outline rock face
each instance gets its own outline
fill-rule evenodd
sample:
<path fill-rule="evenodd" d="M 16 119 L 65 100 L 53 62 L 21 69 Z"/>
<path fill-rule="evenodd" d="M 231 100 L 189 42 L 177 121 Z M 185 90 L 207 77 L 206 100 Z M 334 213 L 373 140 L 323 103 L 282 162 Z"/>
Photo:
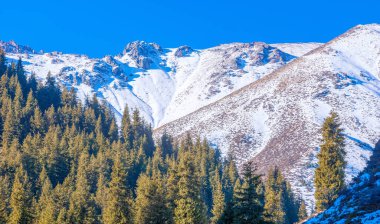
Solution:
<path fill-rule="evenodd" d="M 183 57 L 188 56 L 193 52 L 195 51 L 190 47 L 188 46 L 183 46 L 179 47 L 175 52 L 174 55 L 177 57 Z"/>
<path fill-rule="evenodd" d="M 258 164 L 264 174 L 269 167 L 277 165 L 283 169 L 296 190 L 308 201 L 310 207 L 313 202 L 313 176 L 316 163 L 315 157 L 320 143 L 320 129 L 324 119 L 332 110 L 339 114 L 346 136 L 348 166 L 346 170 L 348 182 L 362 170 L 363 170 L 380 135 L 380 82 L 379 78 L 380 25 L 368 25 L 356 27 L 326 44 L 294 60 L 270 74 L 229 95 L 190 114 L 160 127 L 155 131 L 156 137 L 165 132 L 179 138 L 188 132 L 193 135 L 205 136 L 215 146 L 225 153 L 230 152 L 241 162 L 252 159 Z M 259 62 L 271 60 L 255 56 Z"/>
<path fill-rule="evenodd" d="M 159 58 L 159 57 L 162 52 L 162 47 L 155 43 L 147 43 L 143 41 L 135 41 L 130 43 L 126 46 L 126 47 L 123 52 L 124 55 L 127 54 L 133 59 L 136 64 L 138 68 L 146 69 L 150 69 L 155 61 L 155 59 Z"/>
<path fill-rule="evenodd" d="M 27 46 L 19 45 L 12 40 L 8 42 L 5 42 L 0 40 L 0 48 L 1 48 L 7 53 L 12 53 L 17 54 L 15 53 L 24 54 L 32 54 L 36 53 L 33 49 Z"/>

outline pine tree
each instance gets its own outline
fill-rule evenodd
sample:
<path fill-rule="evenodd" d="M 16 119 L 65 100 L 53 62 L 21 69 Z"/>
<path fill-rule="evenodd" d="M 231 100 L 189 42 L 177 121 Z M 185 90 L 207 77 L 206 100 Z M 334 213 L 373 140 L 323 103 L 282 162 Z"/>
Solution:
<path fill-rule="evenodd" d="M 223 190 L 223 188 L 219 172 L 219 171 L 218 167 L 214 172 L 215 174 L 212 183 L 212 194 L 213 198 L 212 215 L 213 215 L 211 221 L 212 223 L 217 224 L 222 223 L 224 213 L 225 209 L 225 196 Z"/>
<path fill-rule="evenodd" d="M 16 73 L 17 77 L 22 89 L 23 94 L 26 95 L 27 93 L 27 80 L 26 78 L 24 69 L 22 63 L 21 57 L 20 57 L 17 63 L 16 68 Z"/>
<path fill-rule="evenodd" d="M 107 202 L 103 212 L 103 223 L 118 223 L 123 224 L 128 223 L 132 223 L 131 200 L 129 191 L 126 185 L 127 170 L 126 169 L 125 159 L 121 152 L 117 152 L 112 170 L 111 179 L 107 192 L 108 196 L 108 202 Z"/>
<path fill-rule="evenodd" d="M 135 208 L 134 223 L 138 224 L 143 223 L 172 223 L 172 218 L 170 215 L 170 211 L 167 205 L 166 198 L 166 192 L 164 182 L 160 173 L 156 171 L 152 178 L 145 174 L 142 174 L 138 180 L 136 194 L 137 194 L 136 199 L 134 206 Z"/>
<path fill-rule="evenodd" d="M 54 108 L 58 108 L 58 107 L 61 103 L 61 92 L 59 88 L 56 83 L 55 79 L 50 72 L 47 75 L 46 81 L 44 86 L 41 86 L 37 92 L 38 92 L 37 98 L 38 98 L 39 105 L 42 111 L 44 111 L 50 107 L 53 106 Z"/>
<path fill-rule="evenodd" d="M 53 191 L 52 190 L 52 186 L 50 181 L 44 168 L 40 176 L 40 182 L 43 182 L 42 191 L 38 201 L 38 206 L 37 217 L 38 223 L 42 223 L 47 224 L 54 223 L 55 219 L 55 208 L 53 203 L 52 195 Z"/>
<path fill-rule="evenodd" d="M 37 134 L 41 134 L 45 133 L 45 121 L 41 111 L 37 106 L 34 110 L 33 115 L 30 119 L 30 129 L 31 133 L 35 135 Z"/>
<path fill-rule="evenodd" d="M 8 221 L 9 210 L 9 206 L 10 188 L 10 184 L 11 184 L 8 176 L 0 176 L 0 223 L 6 223 L 7 219 Z"/>
<path fill-rule="evenodd" d="M 128 148 L 132 148 L 133 144 L 134 137 L 133 134 L 133 129 L 131 123 L 131 122 L 128 105 L 126 105 L 124 110 L 122 119 L 121 128 L 121 134 L 124 141 L 127 145 Z"/>
<path fill-rule="evenodd" d="M 31 91 L 35 94 L 37 94 L 38 84 L 36 77 L 34 72 L 32 72 L 30 77 L 28 81 L 28 86 L 30 90 Z"/>
<path fill-rule="evenodd" d="M 38 223 L 41 224 L 50 224 L 55 223 L 56 218 L 55 217 L 55 206 L 53 201 L 51 200 L 49 200 L 46 205 L 44 209 L 42 210 L 38 219 Z M 57 223 L 59 223 L 58 221 Z"/>
<path fill-rule="evenodd" d="M 36 100 L 32 91 L 29 91 L 23 112 L 27 118 L 27 119 L 31 119 L 30 118 L 38 104 Z"/>
<path fill-rule="evenodd" d="M 133 146 L 136 148 L 138 148 L 141 143 L 140 144 L 141 140 L 139 140 L 143 137 L 144 133 L 144 129 L 143 122 L 140 116 L 140 112 L 136 109 L 134 110 L 133 111 L 132 129 L 133 131 Z"/>
<path fill-rule="evenodd" d="M 344 145 L 344 138 L 343 131 L 340 127 L 338 116 L 335 112 L 332 112 L 329 117 L 326 118 L 322 129 L 322 133 L 323 139 L 318 156 L 318 167 L 315 172 L 315 178 L 314 182 L 315 186 L 315 195 L 317 211 L 321 211 L 329 207 L 333 201 L 337 198 L 339 193 L 345 188 L 344 179 L 344 169 L 346 164 L 344 159 L 345 155 Z"/>
<path fill-rule="evenodd" d="M 0 75 L 1 77 L 4 73 L 5 75 L 6 68 L 7 70 L 6 61 L 5 53 L 0 47 Z"/>
<path fill-rule="evenodd" d="M 248 162 L 243 164 L 242 171 L 243 178 L 243 182 L 240 186 L 240 180 L 237 180 L 234 190 L 234 199 L 233 212 L 234 214 L 233 219 L 233 223 L 241 224 L 250 223 L 263 223 L 263 208 L 262 199 L 263 195 L 259 194 L 258 189 L 261 183 L 260 176 L 255 174 L 255 169 L 252 162 Z"/>
<path fill-rule="evenodd" d="M 271 223 L 279 223 L 277 224 L 285 223 L 286 217 L 285 204 L 284 197 L 285 191 L 284 193 L 285 183 L 283 177 L 280 171 L 277 166 L 273 170 L 273 168 L 270 169 L 266 183 L 265 190 L 265 204 L 264 208 L 265 210 L 265 220 Z"/>
<path fill-rule="evenodd" d="M 95 212 L 95 202 L 93 196 L 90 191 L 91 187 L 89 181 L 89 174 L 88 170 L 89 160 L 89 156 L 87 152 L 83 152 L 81 156 L 79 161 L 76 182 L 75 190 L 72 194 L 70 200 L 70 204 L 68 212 L 69 220 L 73 223 L 93 223 L 96 221 Z"/>
<path fill-rule="evenodd" d="M 171 214 L 170 216 L 174 216 L 174 210 L 176 206 L 175 202 L 178 198 L 178 183 L 179 179 L 178 172 L 178 165 L 174 159 L 175 158 L 168 158 L 167 161 L 168 166 L 166 182 L 167 191 L 166 195 L 168 207 L 169 207 Z"/>
<path fill-rule="evenodd" d="M 162 150 L 163 154 L 163 158 L 164 158 L 168 155 L 172 155 L 174 151 L 173 146 L 173 141 L 171 137 L 165 131 L 161 138 L 161 142 L 160 140 L 161 145 L 160 147 Z"/>
<path fill-rule="evenodd" d="M 175 202 L 176 206 L 174 213 L 175 213 L 175 223 L 185 224 L 196 223 L 207 223 L 206 219 L 207 209 L 204 203 L 201 198 L 200 185 L 198 177 L 195 175 L 196 171 L 194 163 L 191 158 L 191 154 L 189 152 L 185 152 L 179 163 L 178 172 L 179 179 L 178 184 L 178 198 Z"/>
<path fill-rule="evenodd" d="M 22 167 L 18 167 L 16 171 L 11 194 L 10 199 L 10 204 L 11 212 L 9 216 L 8 223 L 12 224 L 27 223 L 31 223 L 33 216 L 31 209 L 32 205 L 32 196 L 30 190 L 30 186 L 28 181 L 28 177 Z"/>
<path fill-rule="evenodd" d="M 117 127 L 115 119 L 112 119 L 112 120 L 108 133 L 108 135 L 110 139 L 110 143 L 111 143 L 118 140 L 118 127 Z"/>
<path fill-rule="evenodd" d="M 235 162 L 235 161 L 232 156 L 229 156 L 224 167 L 223 172 L 222 178 L 223 182 L 223 187 L 225 194 L 226 206 L 223 219 L 225 224 L 226 223 L 232 223 L 233 221 L 233 198 L 234 186 L 238 178 L 238 174 L 237 169 Z"/>
<path fill-rule="evenodd" d="M 300 206 L 299 199 L 295 197 L 295 196 L 292 190 L 290 183 L 284 179 L 285 184 L 284 185 L 284 200 L 286 219 L 285 219 L 287 223 L 294 223 L 299 221 L 298 215 L 298 211 Z"/>
<path fill-rule="evenodd" d="M 18 137 L 17 123 L 18 123 L 13 109 L 12 104 L 9 100 L 7 105 L 8 109 L 8 113 L 6 115 L 3 127 L 3 131 L 2 136 L 3 144 L 2 142 L 3 147 L 7 147 L 8 146 L 12 143 L 13 139 L 17 139 L 18 140 L 19 135 Z"/>

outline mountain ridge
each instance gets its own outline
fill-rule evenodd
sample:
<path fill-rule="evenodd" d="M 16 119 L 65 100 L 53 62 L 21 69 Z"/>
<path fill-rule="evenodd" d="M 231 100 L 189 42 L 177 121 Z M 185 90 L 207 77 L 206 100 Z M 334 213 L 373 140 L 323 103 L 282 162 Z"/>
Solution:
<path fill-rule="evenodd" d="M 8 61 L 16 61 L 19 56 L 23 58 L 26 72 L 35 72 L 39 79 L 44 79 L 49 71 L 63 86 L 76 88 L 80 99 L 84 100 L 94 94 L 108 102 L 115 112 L 119 121 L 123 110 L 127 103 L 129 107 L 139 109 L 146 120 L 155 127 L 159 126 L 181 116 L 185 115 L 236 90 L 276 69 L 296 57 L 261 42 L 249 43 L 236 43 L 220 45 L 209 49 L 195 50 L 187 46 L 183 46 L 176 48 L 163 48 L 157 44 L 140 41 L 134 41 L 127 45 L 122 52 L 118 55 L 92 59 L 85 55 L 71 54 L 64 54 L 56 51 L 47 53 L 34 54 L 20 53 L 8 53 Z M 185 97 L 196 99 L 197 104 L 187 106 Z M 187 96 L 190 90 L 194 95 Z M 177 108 L 182 108 L 179 114 Z M 175 104 L 170 106 L 171 100 Z"/>
<path fill-rule="evenodd" d="M 318 148 L 318 137 L 319 128 L 324 118 L 332 108 L 341 114 L 342 121 L 346 122 L 348 148 L 350 149 L 348 154 L 349 165 L 347 169 L 349 180 L 363 169 L 371 151 L 366 150 L 364 146 L 372 148 L 377 137 L 380 133 L 379 126 L 380 114 L 373 109 L 379 107 L 379 81 L 376 75 L 371 73 L 359 66 L 352 66 L 352 62 L 347 62 L 342 53 L 337 56 L 336 51 L 329 49 L 333 46 L 351 56 L 352 51 L 343 49 L 340 45 L 331 46 L 344 35 L 295 60 L 262 78 L 195 112 L 157 129 L 156 137 L 166 131 L 170 134 L 175 133 L 179 136 L 189 131 L 196 135 L 207 136 L 212 143 L 226 153 L 227 149 L 235 148 L 237 154 L 240 160 L 254 157 L 258 166 L 268 168 L 272 165 L 282 165 L 287 172 L 287 176 L 296 185 L 297 191 L 306 196 L 310 207 L 313 196 L 312 175 L 316 162 L 315 158 Z M 378 35 L 373 33 L 371 28 L 379 29 L 379 25 L 357 26 L 346 33 L 346 35 L 354 32 L 354 40 L 347 40 L 350 44 L 342 43 L 346 48 L 354 46 L 356 41 L 362 41 L 358 46 L 364 45 L 367 49 L 380 39 Z M 306 134 L 311 141 L 301 143 L 297 138 L 304 139 Z M 275 117 L 267 117 L 274 111 L 282 111 Z M 368 57 L 378 54 L 379 44 L 375 49 Z M 283 114 L 289 107 L 293 111 L 287 117 Z M 354 111 L 355 115 L 343 113 L 348 108 Z M 285 118 L 289 122 L 281 126 L 272 123 L 283 122 Z M 362 60 L 357 60 L 361 65 L 369 67 Z M 283 131 L 277 131 L 277 137 L 272 133 L 279 128 Z M 301 149 L 302 144 L 306 146 L 308 150 Z M 363 42 L 363 37 L 371 37 Z M 348 97 L 354 93 L 356 97 Z M 293 143 L 286 139 L 294 139 Z M 259 117 L 256 119 L 250 118 L 255 116 Z M 236 146 L 229 144 L 235 142 Z M 289 130 L 286 126 L 293 127 Z M 252 147 L 257 149 L 252 152 Z M 241 112 L 245 110 L 251 113 Z M 285 147 L 286 150 L 278 150 Z M 306 163 L 307 169 L 303 169 Z M 345 102 L 342 106 L 340 101 Z M 253 128 L 254 133 L 249 127 Z"/>

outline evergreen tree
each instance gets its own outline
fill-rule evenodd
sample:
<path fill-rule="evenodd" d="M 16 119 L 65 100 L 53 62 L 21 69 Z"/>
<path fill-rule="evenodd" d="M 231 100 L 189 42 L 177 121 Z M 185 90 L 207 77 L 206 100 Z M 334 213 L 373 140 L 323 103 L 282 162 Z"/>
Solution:
<path fill-rule="evenodd" d="M 70 200 L 70 204 L 68 212 L 68 216 L 71 223 L 93 223 L 96 221 L 95 212 L 95 204 L 93 196 L 90 191 L 91 187 L 89 181 L 89 174 L 88 170 L 89 160 L 89 155 L 85 152 L 83 152 L 80 158 L 76 180 L 75 190 L 72 194 Z"/>
<path fill-rule="evenodd" d="M 3 50 L 3 49 L 0 48 L 0 75 L 1 77 L 4 73 L 5 74 L 7 68 L 6 64 L 6 60 L 5 53 Z"/>
<path fill-rule="evenodd" d="M 50 107 L 53 106 L 54 108 L 58 108 L 58 107 L 61 103 L 61 92 L 59 88 L 56 83 L 55 79 L 50 72 L 49 72 L 46 79 L 45 85 L 44 85 L 39 88 L 37 97 L 38 99 L 39 105 L 42 111 L 44 111 Z"/>
<path fill-rule="evenodd" d="M 176 206 L 175 202 L 178 198 L 178 190 L 179 192 L 178 185 L 179 178 L 178 173 L 178 165 L 174 159 L 175 158 L 168 158 L 167 162 L 168 166 L 166 182 L 167 192 L 167 196 L 166 194 L 167 199 L 167 203 L 171 213 L 171 215 L 169 216 L 173 217 L 174 215 L 174 210 Z"/>
<path fill-rule="evenodd" d="M 9 206 L 10 188 L 10 181 L 8 176 L 0 176 L 0 223 L 6 223 L 7 219 L 8 221 L 9 210 Z"/>
<path fill-rule="evenodd" d="M 11 212 L 9 216 L 8 223 L 13 224 L 26 223 L 31 223 L 33 217 L 32 206 L 32 196 L 30 190 L 30 186 L 28 182 L 28 177 L 22 167 L 18 167 L 16 171 L 13 184 L 12 191 L 10 198 L 10 204 Z"/>
<path fill-rule="evenodd" d="M 30 90 L 31 91 L 35 94 L 37 94 L 38 84 L 36 77 L 34 72 L 32 72 L 30 77 L 28 81 L 28 86 Z"/>
<path fill-rule="evenodd" d="M 223 188 L 225 193 L 226 209 L 225 207 L 224 218 L 223 216 L 224 223 L 232 223 L 233 221 L 233 198 L 234 186 L 238 178 L 238 174 L 237 169 L 235 162 L 235 161 L 232 156 L 229 156 L 225 163 L 225 167 L 224 165 L 222 180 L 223 180 Z"/>
<path fill-rule="evenodd" d="M 298 222 L 299 219 L 298 214 L 299 208 L 300 206 L 299 199 L 296 198 L 291 188 L 291 186 L 289 182 L 285 180 L 284 196 L 284 201 L 285 209 L 286 219 L 285 219 L 287 223 L 293 223 Z"/>
<path fill-rule="evenodd" d="M 183 155 L 180 161 L 178 169 L 178 174 L 179 178 L 178 185 L 178 198 L 175 202 L 176 206 L 174 213 L 175 213 L 175 223 L 185 224 L 196 223 L 207 223 L 207 211 L 206 207 L 204 203 L 200 197 L 200 185 L 198 177 L 195 175 L 196 171 L 194 163 L 191 159 L 191 154 L 188 152 Z"/>
<path fill-rule="evenodd" d="M 326 118 L 322 129 L 322 133 L 323 139 L 318 156 L 318 168 L 316 168 L 314 181 L 315 187 L 315 195 L 317 211 L 321 211 L 329 207 L 338 196 L 338 194 L 345 188 L 344 179 L 344 169 L 346 164 L 344 159 L 345 155 L 344 145 L 344 138 L 343 131 L 340 127 L 338 116 L 335 112 L 332 112 L 329 117 Z"/>
<path fill-rule="evenodd" d="M 132 124 L 134 140 L 135 147 L 136 145 L 138 140 L 143 137 L 144 131 L 144 129 L 142 121 L 140 116 L 140 112 L 136 109 L 133 110 L 133 117 Z"/>
<path fill-rule="evenodd" d="M 23 94 L 26 95 L 28 90 L 27 84 L 27 80 L 26 78 L 24 69 L 22 63 L 21 57 L 20 57 L 17 63 L 16 68 L 16 73 L 17 77 L 22 89 Z"/>
<path fill-rule="evenodd" d="M 174 151 L 173 146 L 173 141 L 171 137 L 165 131 L 161 138 L 161 144 L 160 148 L 162 149 L 163 154 L 163 158 L 164 158 L 168 155 L 172 155 Z"/>
<path fill-rule="evenodd" d="M 130 117 L 128 105 L 126 105 L 124 110 L 122 120 L 121 127 L 121 131 L 122 137 L 128 148 L 132 148 L 134 139 L 133 132 L 133 130 Z"/>
<path fill-rule="evenodd" d="M 261 183 L 260 176 L 255 174 L 255 169 L 252 162 L 248 162 L 243 165 L 242 170 L 243 180 L 241 186 L 238 179 L 234 189 L 234 197 L 233 214 L 234 212 L 233 221 L 235 223 L 243 224 L 246 223 L 263 223 L 263 208 L 262 199 L 263 195 L 258 192 L 258 188 Z"/>
<path fill-rule="evenodd" d="M 275 168 L 270 169 L 266 183 L 265 190 L 265 220 L 271 223 L 276 223 L 280 224 L 282 223 L 286 223 L 285 199 L 284 197 L 285 183 L 282 175 L 280 171 L 277 166 Z"/>
<path fill-rule="evenodd" d="M 212 216 L 213 214 L 211 221 L 212 223 L 217 224 L 222 223 L 224 213 L 225 209 L 225 195 L 224 195 L 222 183 L 219 172 L 219 171 L 218 167 L 215 171 L 215 174 L 213 179 L 212 190 L 213 201 L 212 212 Z"/>
<path fill-rule="evenodd" d="M 127 189 L 126 182 L 127 172 L 126 168 L 125 159 L 121 152 L 117 152 L 112 170 L 111 180 L 109 184 L 108 193 L 108 202 L 107 202 L 103 212 L 103 222 L 112 224 L 115 223 L 121 224 L 128 223 L 132 223 L 131 199 L 129 190 Z"/>
<path fill-rule="evenodd" d="M 33 114 L 33 115 L 30 119 L 30 132 L 35 135 L 37 134 L 41 134 L 45 133 L 45 120 L 39 107 L 35 107 Z"/>
<path fill-rule="evenodd" d="M 38 205 L 37 216 L 38 223 L 45 223 L 47 224 L 54 223 L 55 219 L 55 208 L 53 203 L 52 195 L 53 191 L 52 190 L 52 186 L 50 181 L 44 168 L 40 176 L 40 182 L 43 182 L 42 191 L 38 201 Z"/>
<path fill-rule="evenodd" d="M 135 210 L 134 223 L 138 224 L 143 223 L 157 223 L 155 224 L 173 223 L 170 215 L 170 211 L 167 205 L 166 198 L 166 192 L 164 182 L 159 172 L 158 171 L 151 177 L 143 173 L 138 180 L 136 194 L 137 194 L 135 204 L 134 203 Z"/>

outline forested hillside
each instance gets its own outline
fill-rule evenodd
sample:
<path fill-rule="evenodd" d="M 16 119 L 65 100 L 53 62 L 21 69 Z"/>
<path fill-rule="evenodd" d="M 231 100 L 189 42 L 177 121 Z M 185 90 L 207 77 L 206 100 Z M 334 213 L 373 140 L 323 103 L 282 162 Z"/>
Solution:
<path fill-rule="evenodd" d="M 1 143 L 0 172 L 0 223 L 206 223 L 292 223 L 305 216 L 305 206 L 291 190 L 278 168 L 274 167 L 264 182 L 261 176 L 255 173 L 256 167 L 251 163 L 244 164 L 239 176 L 233 156 L 222 159 L 219 152 L 209 146 L 207 140 L 186 138 L 180 142 L 175 142 L 165 133 L 156 144 L 152 137 L 152 129 L 141 117 L 138 110 L 125 109 L 120 128 L 116 124 L 114 115 L 105 103 L 98 102 L 97 98 L 87 99 L 83 106 L 77 99 L 74 90 L 61 89 L 49 74 L 43 84 L 39 83 L 34 76 L 26 77 L 21 60 L 16 64 L 7 65 L 4 52 L 0 50 L 0 128 Z"/>

